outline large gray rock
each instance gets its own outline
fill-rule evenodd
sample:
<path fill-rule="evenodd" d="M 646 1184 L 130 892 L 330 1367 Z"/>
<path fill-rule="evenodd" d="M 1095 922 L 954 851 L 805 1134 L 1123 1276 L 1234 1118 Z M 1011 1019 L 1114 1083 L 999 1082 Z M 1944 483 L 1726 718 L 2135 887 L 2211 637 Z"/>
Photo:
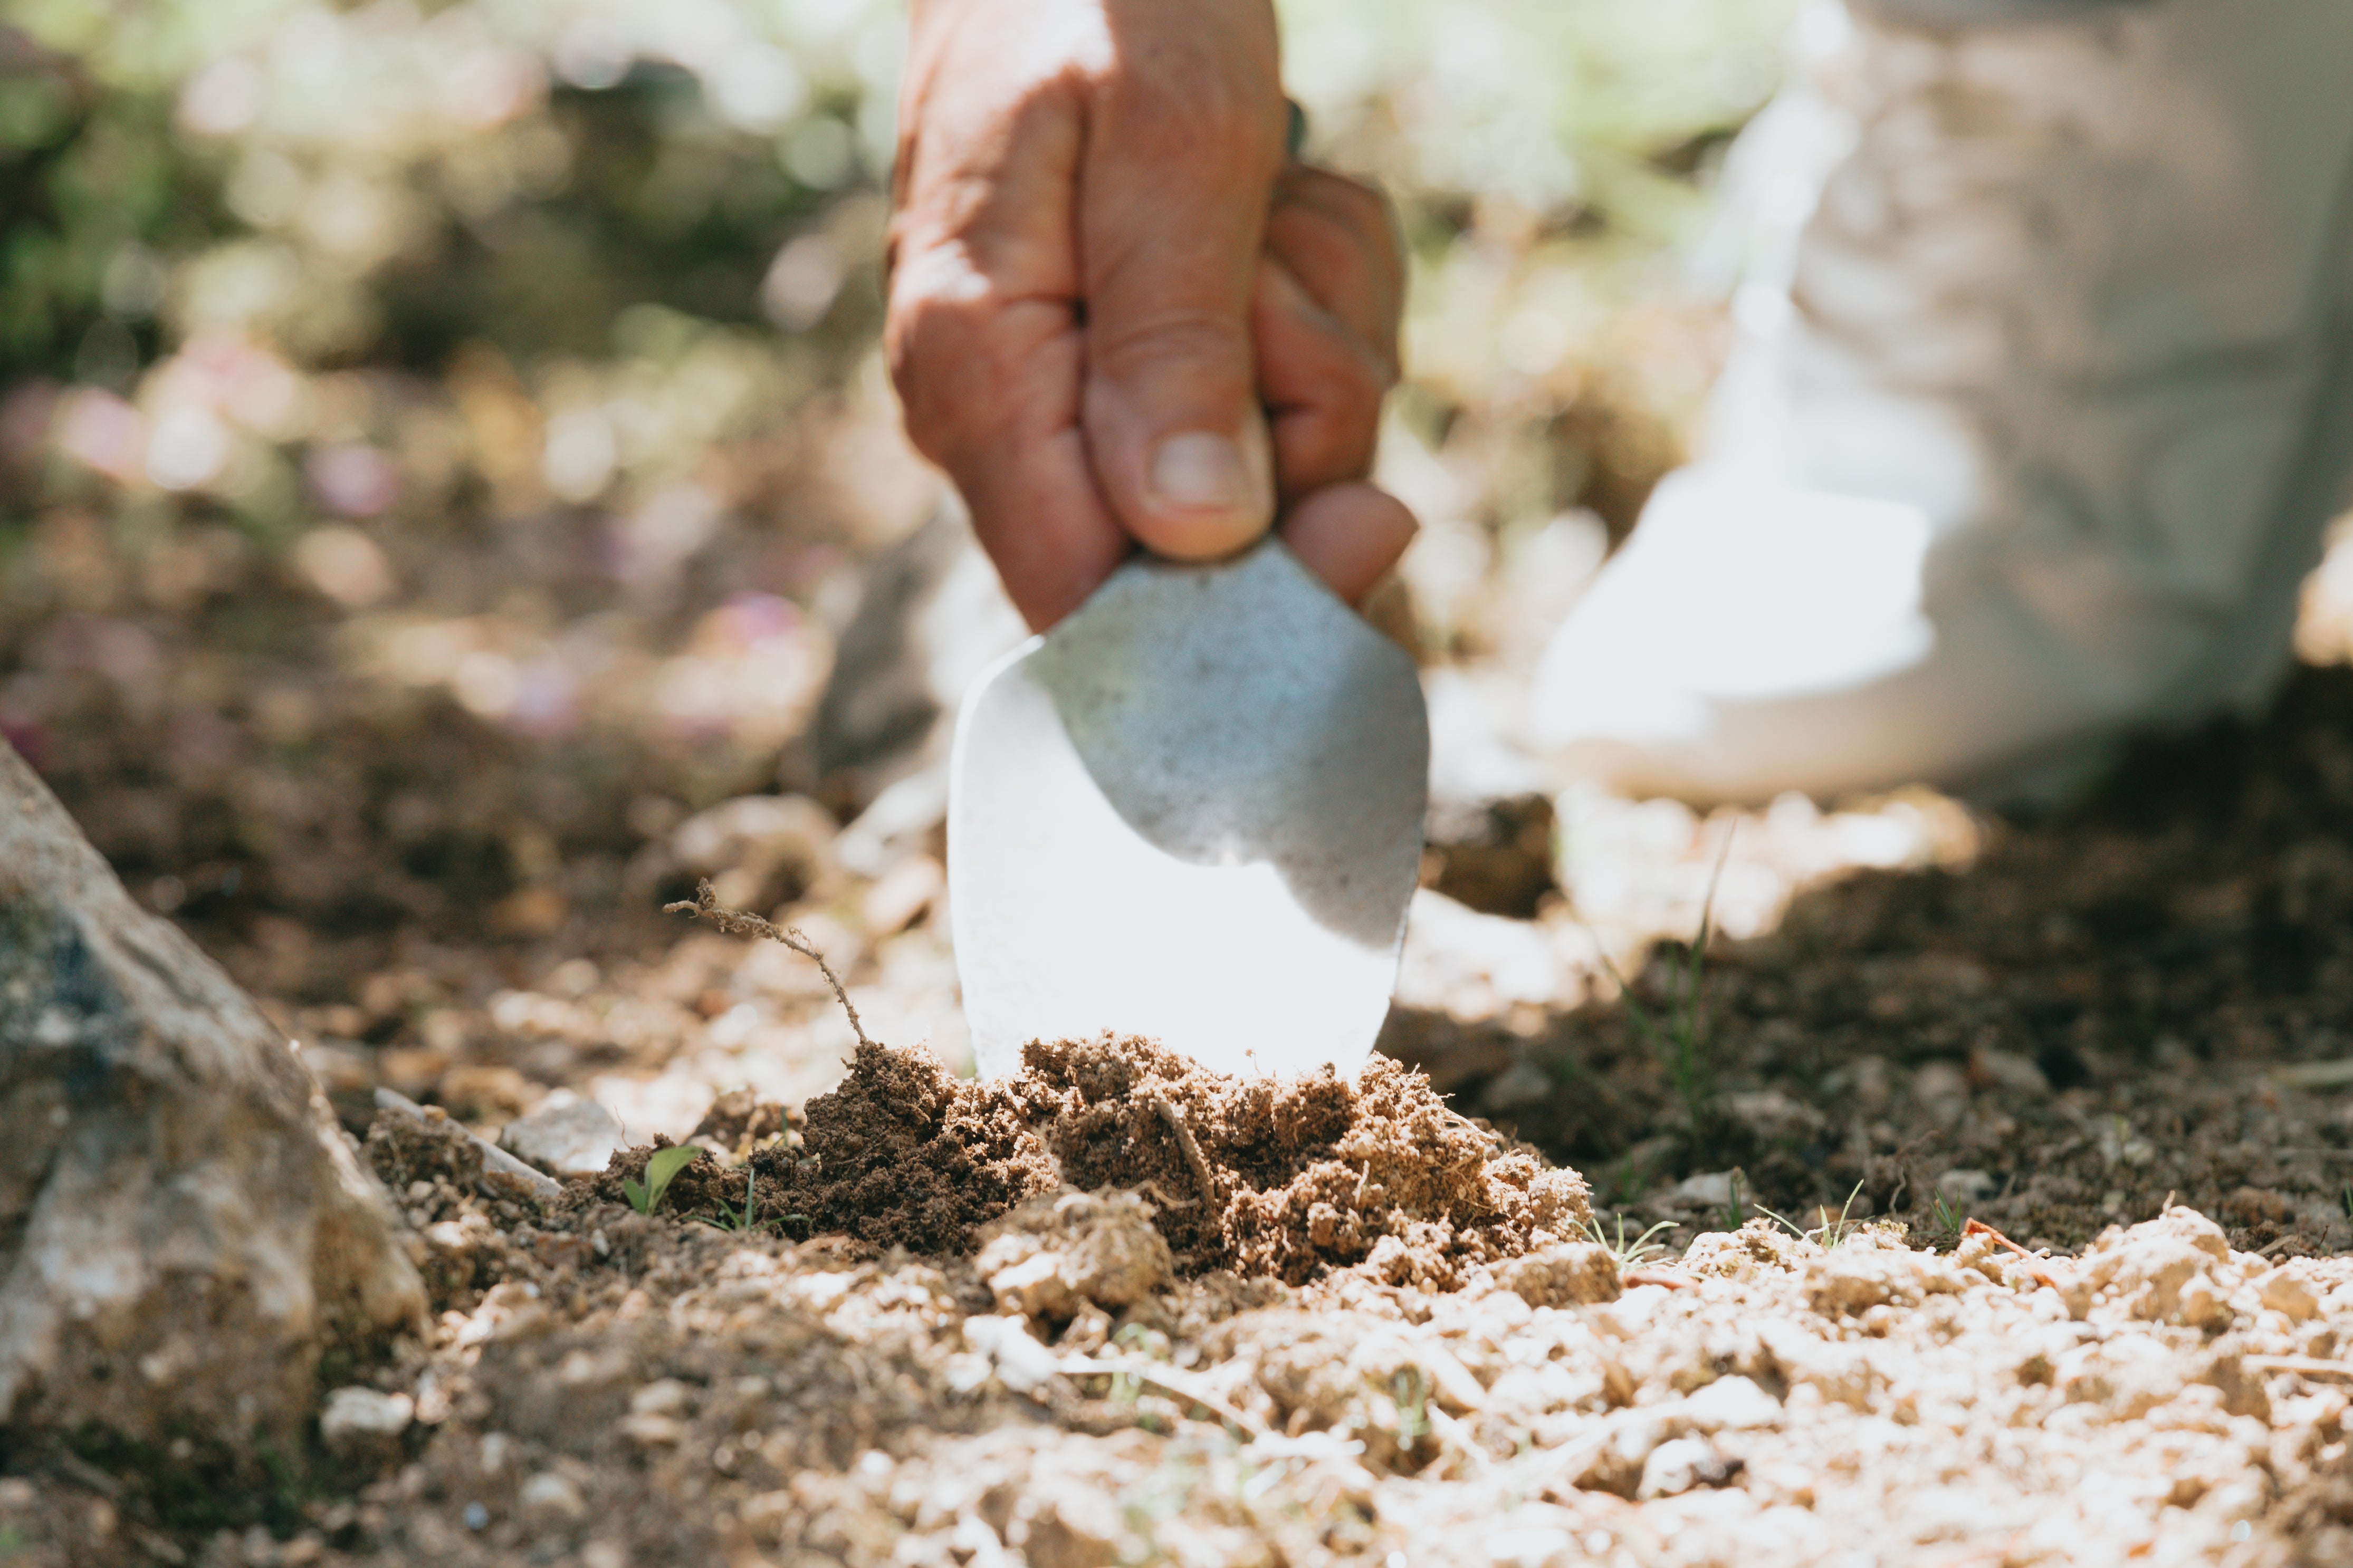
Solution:
<path fill-rule="evenodd" d="M 14 1429 L 104 1430 L 141 1443 L 193 1434 L 235 1449 L 259 1436 L 284 1441 L 310 1416 L 322 1352 L 355 1346 L 422 1321 L 426 1300 L 398 1221 L 376 1182 L 360 1167 L 295 1052 L 250 1000 L 175 928 L 141 910 L 31 769 L 0 741 L 0 1419 Z"/>

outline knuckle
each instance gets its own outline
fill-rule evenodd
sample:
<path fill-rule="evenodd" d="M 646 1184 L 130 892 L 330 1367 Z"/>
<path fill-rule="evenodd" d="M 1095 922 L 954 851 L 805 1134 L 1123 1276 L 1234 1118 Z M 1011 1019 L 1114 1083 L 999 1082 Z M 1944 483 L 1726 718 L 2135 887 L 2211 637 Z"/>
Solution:
<path fill-rule="evenodd" d="M 1158 372 L 1174 363 L 1187 364 L 1240 381 L 1246 378 L 1250 348 L 1241 322 L 1203 310 L 1171 307 L 1149 311 L 1098 312 L 1090 321 L 1090 356 L 1101 369 L 1114 377 L 1145 366 Z"/>

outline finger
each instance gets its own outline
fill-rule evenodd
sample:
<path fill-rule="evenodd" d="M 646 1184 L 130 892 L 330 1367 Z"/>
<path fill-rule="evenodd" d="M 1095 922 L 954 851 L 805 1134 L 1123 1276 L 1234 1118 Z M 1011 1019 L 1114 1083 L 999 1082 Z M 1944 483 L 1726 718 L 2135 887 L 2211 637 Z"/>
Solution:
<path fill-rule="evenodd" d="M 1182 560 L 1213 557 L 1238 550 L 1270 526 L 1275 503 L 1271 446 L 1255 395 L 1249 313 L 1271 193 L 1282 156 L 1284 108 L 1278 82 L 1271 8 L 1244 5 L 1167 6 L 1113 0 L 1113 44 L 1138 68 L 1109 79 L 1092 100 L 1079 227 L 1087 315 L 1087 377 L 1082 413 L 1096 474 L 1113 510 L 1138 539 L 1159 553 Z"/>
<path fill-rule="evenodd" d="M 1285 503 L 1333 484 L 1363 478 L 1372 468 L 1383 398 L 1393 378 L 1393 366 L 1339 320 L 1320 306 L 1287 267 L 1271 258 L 1262 260 L 1251 320 L 1257 348 L 1259 390 L 1271 419 L 1279 492 Z"/>
<path fill-rule="evenodd" d="M 1338 319 L 1387 361 L 1394 380 L 1406 275 L 1402 246 L 1393 212 L 1379 191 L 1326 171 L 1295 164 L 1286 169 L 1279 181 L 1269 221 L 1265 249 L 1285 264 L 1320 306 Z"/>
<path fill-rule="evenodd" d="M 919 450 L 946 470 L 966 500 L 976 531 L 1029 624 L 1042 630 L 1078 605 L 1134 546 L 1096 486 L 1079 416 L 1085 342 L 1077 308 L 1078 269 L 1070 239 L 1074 186 L 1083 133 L 1083 105 L 1074 92 L 1035 86 L 1039 72 L 966 72 L 929 98 L 902 141 L 884 342 L 910 435 Z"/>
<path fill-rule="evenodd" d="M 1097 489 L 1078 416 L 1083 337 L 1069 307 L 1051 300 L 1003 301 L 976 285 L 953 258 L 935 251 L 902 253 L 887 340 L 893 377 L 905 405 L 906 426 L 919 450 L 945 469 L 966 500 L 975 529 L 1017 606 L 1034 628 L 1044 629 L 1078 605 L 1133 547 Z"/>
<path fill-rule="evenodd" d="M 1346 603 L 1356 605 L 1401 557 L 1419 528 L 1413 515 L 1400 501 L 1367 483 L 1349 483 L 1321 489 L 1294 507 L 1278 530 L 1285 543 Z"/>

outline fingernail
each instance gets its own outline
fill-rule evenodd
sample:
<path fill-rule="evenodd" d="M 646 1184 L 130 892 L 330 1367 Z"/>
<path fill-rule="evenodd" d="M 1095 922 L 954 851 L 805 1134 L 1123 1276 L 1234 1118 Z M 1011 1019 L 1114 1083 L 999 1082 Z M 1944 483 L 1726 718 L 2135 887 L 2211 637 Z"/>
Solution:
<path fill-rule="evenodd" d="M 1157 510 L 1243 513 L 1261 509 L 1255 479 L 1240 444 L 1229 437 L 1205 432 L 1187 432 L 1165 439 L 1154 453 L 1149 468 L 1149 502 Z"/>

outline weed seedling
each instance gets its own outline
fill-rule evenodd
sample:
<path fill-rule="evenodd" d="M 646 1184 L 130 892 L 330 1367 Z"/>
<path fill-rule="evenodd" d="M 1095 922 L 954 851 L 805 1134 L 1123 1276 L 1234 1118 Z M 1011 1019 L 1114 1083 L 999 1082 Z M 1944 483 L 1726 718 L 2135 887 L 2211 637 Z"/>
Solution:
<path fill-rule="evenodd" d="M 1605 1248 L 1622 1269 L 1637 1267 L 1648 1258 L 1665 1253 L 1665 1247 L 1651 1240 L 1658 1233 L 1674 1228 L 1672 1221 L 1657 1222 L 1630 1241 L 1626 1235 L 1624 1215 L 1615 1215 L 1615 1237 L 1606 1232 L 1597 1219 L 1589 1218 L 1584 1224 L 1585 1232 L 1593 1241 Z"/>
<path fill-rule="evenodd" d="M 723 1204 L 713 1215 L 696 1215 L 699 1222 L 725 1232 L 735 1234 L 748 1234 L 759 1227 L 761 1222 L 756 1219 L 756 1181 L 752 1172 L 747 1170 L 744 1205 L 740 1216 Z"/>
<path fill-rule="evenodd" d="M 658 1150 L 650 1156 L 645 1168 L 645 1180 L 642 1184 L 628 1178 L 624 1179 L 624 1193 L 632 1207 L 639 1214 L 650 1214 L 659 1202 L 676 1174 L 704 1152 L 696 1145 L 679 1145 Z"/>
<path fill-rule="evenodd" d="M 1666 1070 L 1694 1131 L 1706 1125 L 1713 1104 L 1713 1083 L 1704 1048 L 1705 1018 L 1702 1003 L 1705 958 L 1712 933 L 1714 905 L 1735 834 L 1727 831 L 1704 900 L 1699 928 L 1685 964 L 1672 971 L 1666 1016 L 1660 1020 L 1643 1005 L 1604 950 L 1599 950 L 1625 1002 L 1628 1017 Z"/>
<path fill-rule="evenodd" d="M 1965 1223 L 1964 1217 L 1950 1204 L 1941 1192 L 1934 1196 L 1932 1203 L 1934 1221 L 1941 1234 L 1957 1237 L 1962 1232 Z"/>
<path fill-rule="evenodd" d="M 1825 1250 L 1834 1249 L 1862 1226 L 1859 1220 L 1851 1222 L 1849 1216 L 1852 1204 L 1863 1183 L 1859 1179 L 1843 1204 L 1835 1220 L 1810 1231 L 1778 1213 L 1759 1205 L 1752 1205 L 1757 1212 L 1778 1223 L 1800 1238 L 1817 1240 Z"/>
<path fill-rule="evenodd" d="M 1397 1439 L 1401 1449 L 1410 1450 L 1430 1429 L 1427 1408 L 1429 1389 L 1425 1376 L 1419 1366 L 1408 1366 L 1398 1370 L 1392 1379 L 1392 1394 L 1398 1415 Z"/>

